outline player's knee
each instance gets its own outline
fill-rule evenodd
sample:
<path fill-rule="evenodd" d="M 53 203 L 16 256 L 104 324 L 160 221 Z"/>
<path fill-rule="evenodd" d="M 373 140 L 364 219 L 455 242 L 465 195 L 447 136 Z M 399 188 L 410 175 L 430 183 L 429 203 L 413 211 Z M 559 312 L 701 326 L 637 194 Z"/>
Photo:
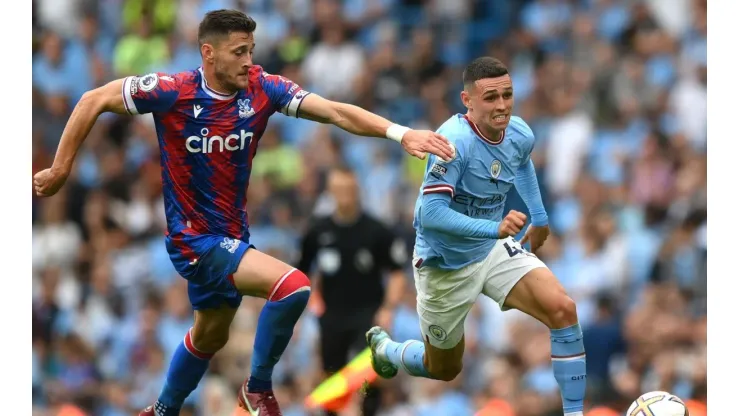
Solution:
<path fill-rule="evenodd" d="M 268 295 L 268 301 L 280 301 L 289 297 L 295 302 L 307 304 L 310 296 L 311 285 L 309 279 L 304 273 L 297 269 L 292 269 L 277 280 L 271 289 Z"/>
<path fill-rule="evenodd" d="M 564 294 L 559 296 L 548 315 L 550 328 L 562 328 L 575 325 L 578 321 L 576 306 L 575 301 L 568 296 Z"/>
<path fill-rule="evenodd" d="M 456 361 L 453 360 L 441 363 L 440 363 L 435 366 L 432 364 L 428 370 L 431 377 L 437 380 L 446 381 L 448 382 L 454 380 L 462 371 L 463 366 L 462 361 Z"/>

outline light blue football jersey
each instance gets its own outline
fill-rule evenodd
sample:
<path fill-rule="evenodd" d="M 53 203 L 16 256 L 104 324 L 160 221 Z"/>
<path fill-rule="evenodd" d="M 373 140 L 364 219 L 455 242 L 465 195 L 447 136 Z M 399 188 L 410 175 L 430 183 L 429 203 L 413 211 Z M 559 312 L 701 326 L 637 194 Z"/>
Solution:
<path fill-rule="evenodd" d="M 486 138 L 474 124 L 465 115 L 457 114 L 444 123 L 437 131 L 448 139 L 456 148 L 455 158 L 447 163 L 431 154 L 428 160 L 424 179 L 416 202 L 414 224 L 416 232 L 415 255 L 422 260 L 422 265 L 451 270 L 459 269 L 473 263 L 483 260 L 493 248 L 498 240 L 487 238 L 463 237 L 423 228 L 420 219 L 424 195 L 432 193 L 449 193 L 452 198 L 449 208 L 472 218 L 502 222 L 507 193 L 513 185 L 519 167 L 529 162 L 535 141 L 532 129 L 519 117 L 512 116 L 506 130 L 496 141 Z"/>

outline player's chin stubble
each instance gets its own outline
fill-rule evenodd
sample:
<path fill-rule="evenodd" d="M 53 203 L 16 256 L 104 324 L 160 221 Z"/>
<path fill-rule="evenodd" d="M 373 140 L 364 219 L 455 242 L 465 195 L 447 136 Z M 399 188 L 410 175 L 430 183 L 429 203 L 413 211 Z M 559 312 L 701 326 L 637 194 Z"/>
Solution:
<path fill-rule="evenodd" d="M 230 76 L 228 71 L 226 71 L 221 67 L 217 65 L 215 72 L 215 76 L 222 88 L 226 89 L 225 93 L 232 93 L 237 91 L 241 88 L 236 78 Z"/>

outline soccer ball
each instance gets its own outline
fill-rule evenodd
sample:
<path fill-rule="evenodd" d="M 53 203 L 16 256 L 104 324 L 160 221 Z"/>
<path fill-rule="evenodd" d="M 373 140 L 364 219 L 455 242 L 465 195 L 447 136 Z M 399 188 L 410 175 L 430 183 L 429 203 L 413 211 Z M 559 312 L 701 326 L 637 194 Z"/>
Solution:
<path fill-rule="evenodd" d="M 653 391 L 642 395 L 632 403 L 625 416 L 689 416 L 688 410 L 682 400 L 676 396 L 667 392 L 659 391 Z"/>

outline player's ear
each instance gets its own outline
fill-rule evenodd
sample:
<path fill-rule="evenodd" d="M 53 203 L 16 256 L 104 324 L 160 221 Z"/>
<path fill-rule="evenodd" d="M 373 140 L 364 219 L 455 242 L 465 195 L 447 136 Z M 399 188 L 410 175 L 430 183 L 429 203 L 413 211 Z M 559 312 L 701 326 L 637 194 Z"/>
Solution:
<path fill-rule="evenodd" d="M 215 51 L 214 46 L 208 43 L 204 43 L 201 47 L 201 54 L 204 60 L 212 64 L 215 58 Z"/>
<path fill-rule="evenodd" d="M 471 108 L 470 95 L 465 89 L 461 91 L 460 96 L 462 102 L 465 107 L 469 109 Z"/>

